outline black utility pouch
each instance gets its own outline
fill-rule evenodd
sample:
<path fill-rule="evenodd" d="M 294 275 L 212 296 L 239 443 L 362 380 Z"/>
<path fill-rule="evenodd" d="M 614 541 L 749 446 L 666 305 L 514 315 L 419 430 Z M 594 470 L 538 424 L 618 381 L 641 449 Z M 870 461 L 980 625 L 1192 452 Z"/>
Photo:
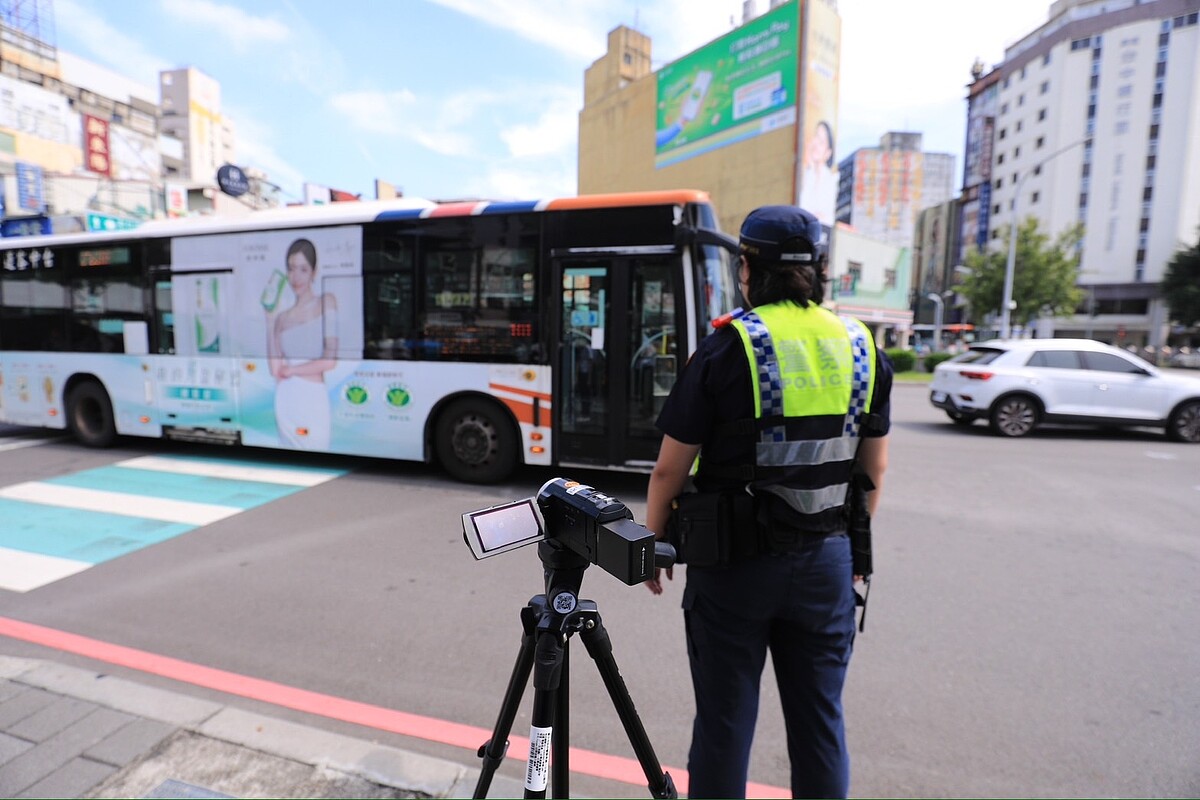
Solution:
<path fill-rule="evenodd" d="M 723 495 L 719 493 L 686 493 L 672 500 L 672 511 L 668 524 L 668 540 L 676 549 L 676 562 L 698 567 L 716 566 L 730 563 L 730 532 L 726 506 Z"/>

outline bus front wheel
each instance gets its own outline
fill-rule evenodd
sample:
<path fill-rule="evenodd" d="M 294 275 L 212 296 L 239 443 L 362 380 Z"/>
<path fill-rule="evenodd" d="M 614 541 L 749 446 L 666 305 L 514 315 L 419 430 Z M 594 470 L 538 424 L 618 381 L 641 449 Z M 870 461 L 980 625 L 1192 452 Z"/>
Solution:
<path fill-rule="evenodd" d="M 74 386 L 69 392 L 66 399 L 68 426 L 74 437 L 86 446 L 101 448 L 110 446 L 116 439 L 116 430 L 111 402 L 104 388 L 96 381 L 85 381 Z"/>
<path fill-rule="evenodd" d="M 495 483 L 507 477 L 517 465 L 517 437 L 510 422 L 496 404 L 473 399 L 463 399 L 454 402 L 439 416 L 436 432 L 435 443 L 438 460 L 449 474 L 460 481 L 475 483 Z"/>

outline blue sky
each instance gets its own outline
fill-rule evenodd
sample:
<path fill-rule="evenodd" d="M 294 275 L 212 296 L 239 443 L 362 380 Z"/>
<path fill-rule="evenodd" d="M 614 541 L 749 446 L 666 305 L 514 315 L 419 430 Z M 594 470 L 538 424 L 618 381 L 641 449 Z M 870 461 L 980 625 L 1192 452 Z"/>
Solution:
<path fill-rule="evenodd" d="M 582 105 L 583 70 L 605 52 L 608 31 L 624 23 L 651 36 L 655 70 L 712 40 L 741 20 L 742 0 L 191 0 L 54 0 L 57 46 L 153 89 L 160 69 L 194 66 L 222 83 L 222 112 L 235 121 L 239 164 L 264 168 L 290 199 L 300 199 L 304 180 L 372 197 L 376 177 L 394 183 L 408 195 L 442 199 L 459 197 L 534 198 L 575 194 L 577 115 Z M 839 0 L 842 23 L 842 67 L 837 159 L 876 142 L 888 129 L 924 132 L 926 150 L 956 154 L 961 172 L 965 116 L 965 86 L 976 57 L 991 65 L 1002 60 L 1005 47 L 1046 21 L 1050 0 Z M 761 14 L 769 0 L 756 0 Z"/>

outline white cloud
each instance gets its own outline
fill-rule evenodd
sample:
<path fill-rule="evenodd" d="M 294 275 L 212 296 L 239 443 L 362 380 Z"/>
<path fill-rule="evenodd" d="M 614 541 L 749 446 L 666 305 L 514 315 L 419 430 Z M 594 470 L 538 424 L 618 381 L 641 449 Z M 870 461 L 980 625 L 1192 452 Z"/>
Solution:
<path fill-rule="evenodd" d="M 573 62 L 587 64 L 604 55 L 607 48 L 607 33 L 622 24 L 651 36 L 654 65 L 676 59 L 732 29 L 731 19 L 741 22 L 742 0 L 657 0 L 654 4 L 633 0 L 462 0 L 430 0 L 439 5 L 558 52 Z M 767 10 L 768 0 L 759 0 L 760 10 Z"/>
<path fill-rule="evenodd" d="M 301 198 L 302 184 L 307 180 L 304 171 L 294 166 L 277 152 L 275 140 L 275 128 L 258 120 L 250 110 L 243 108 L 232 108 L 229 113 L 237 122 L 237 160 L 241 165 L 255 167 L 263 170 L 270 181 L 280 186 L 287 197 L 296 200 Z"/>
<path fill-rule="evenodd" d="M 88 57 L 112 69 L 141 83 L 158 87 L 159 72 L 174 67 L 171 63 L 148 51 L 141 42 L 109 24 L 88 6 L 72 0 L 58 0 L 56 7 L 56 22 L 61 32 L 67 34 L 80 42 L 86 50 Z"/>
<path fill-rule="evenodd" d="M 182 23 L 211 29 L 243 53 L 251 47 L 264 43 L 278 43 L 286 41 L 291 37 L 291 32 L 287 25 L 273 18 L 255 16 L 236 6 L 217 3 L 210 0 L 162 0 L 162 9 Z"/>
<path fill-rule="evenodd" d="M 552 101 L 534 122 L 516 124 L 501 130 L 498 136 L 507 146 L 510 155 L 517 158 L 567 154 L 574 158 L 578 136 L 578 119 L 580 99 L 577 93 L 561 95 Z"/>
<path fill-rule="evenodd" d="M 518 158 L 564 155 L 574 159 L 579 101 L 578 93 L 561 87 L 541 88 L 524 87 L 501 91 L 472 90 L 434 97 L 418 96 L 408 89 L 386 92 L 371 90 L 340 93 L 330 99 L 331 105 L 345 116 L 350 125 L 364 132 L 405 138 L 437 154 L 477 160 L 499 157 L 497 147 L 502 144 L 508 157 Z M 513 119 L 534 121 L 504 122 Z"/>
<path fill-rule="evenodd" d="M 467 156 L 473 153 L 474 146 L 470 135 L 456 129 L 466 117 L 461 107 L 466 103 L 460 94 L 443 99 L 440 104 L 422 104 L 410 90 L 403 89 L 398 91 L 384 92 L 371 90 L 340 93 L 330 98 L 331 105 L 345 116 L 348 123 L 356 129 L 368 133 L 406 138 L 437 154 L 449 156 Z"/>

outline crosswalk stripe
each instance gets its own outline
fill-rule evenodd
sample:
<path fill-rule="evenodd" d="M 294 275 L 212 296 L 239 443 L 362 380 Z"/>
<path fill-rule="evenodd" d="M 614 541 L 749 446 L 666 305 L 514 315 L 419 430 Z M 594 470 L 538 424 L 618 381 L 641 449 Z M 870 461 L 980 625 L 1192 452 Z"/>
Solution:
<path fill-rule="evenodd" d="M 7 548 L 0 546 L 0 587 L 14 592 L 25 592 L 83 571 L 91 567 L 91 563 Z"/>
<path fill-rule="evenodd" d="M 196 460 L 189 460 L 156 456 L 144 456 L 119 462 L 115 466 L 144 469 L 171 473 L 309 487 L 318 485 L 339 477 L 343 472 L 306 469 L 273 468 Z"/>
<path fill-rule="evenodd" d="M 64 437 L 50 437 L 46 438 L 26 439 L 17 439 L 6 441 L 0 444 L 0 451 L 6 451 L 47 444 L 63 439 Z"/>
<path fill-rule="evenodd" d="M 206 504 L 66 486 L 41 482 L 28 482 L 0 488 L 0 497 L 48 505 L 195 525 L 207 525 L 240 513 L 243 509 L 227 506 Z"/>

